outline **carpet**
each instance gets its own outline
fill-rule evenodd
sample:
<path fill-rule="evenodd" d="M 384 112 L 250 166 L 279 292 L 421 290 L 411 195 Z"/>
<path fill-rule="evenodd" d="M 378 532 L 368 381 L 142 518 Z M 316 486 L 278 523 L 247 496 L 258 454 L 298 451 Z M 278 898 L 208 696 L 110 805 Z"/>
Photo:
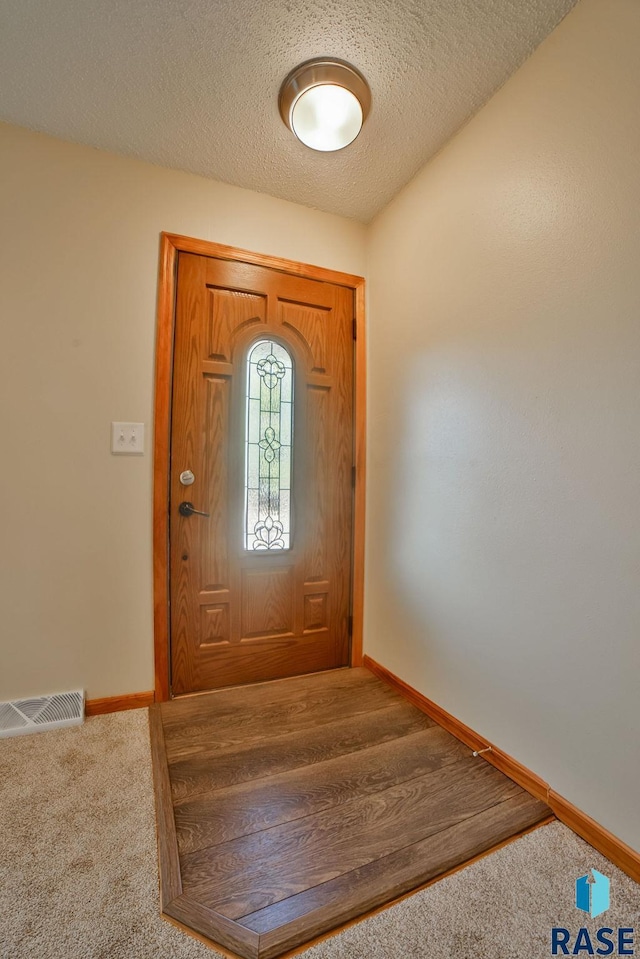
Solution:
<path fill-rule="evenodd" d="M 147 710 L 135 710 L 90 719 L 82 726 L 0 741 L 0 956 L 4 959 L 211 959 L 216 953 L 159 918 L 156 846 Z M 551 927 L 562 925 L 576 934 L 580 926 L 636 927 L 636 953 L 640 954 L 640 887 L 558 822 L 540 828 L 440 882 L 304 951 L 305 959 L 541 959 L 550 956 Z M 594 867 L 611 878 L 611 909 L 594 920 L 574 907 L 574 880 Z"/>

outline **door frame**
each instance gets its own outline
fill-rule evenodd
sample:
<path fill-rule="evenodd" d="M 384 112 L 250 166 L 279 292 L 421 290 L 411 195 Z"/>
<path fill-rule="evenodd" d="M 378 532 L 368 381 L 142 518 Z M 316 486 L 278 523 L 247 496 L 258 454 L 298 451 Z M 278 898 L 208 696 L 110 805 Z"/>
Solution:
<path fill-rule="evenodd" d="M 190 253 L 262 266 L 288 274 L 348 287 L 354 291 L 354 329 L 356 333 L 354 357 L 354 453 L 355 469 L 353 535 L 351 667 L 360 666 L 362 662 L 365 534 L 366 364 L 365 327 L 365 281 L 362 277 L 194 238 L 163 232 L 161 236 L 158 290 L 155 377 L 153 491 L 153 562 L 155 702 L 170 700 L 169 530 L 169 489 L 171 405 L 178 253 Z"/>

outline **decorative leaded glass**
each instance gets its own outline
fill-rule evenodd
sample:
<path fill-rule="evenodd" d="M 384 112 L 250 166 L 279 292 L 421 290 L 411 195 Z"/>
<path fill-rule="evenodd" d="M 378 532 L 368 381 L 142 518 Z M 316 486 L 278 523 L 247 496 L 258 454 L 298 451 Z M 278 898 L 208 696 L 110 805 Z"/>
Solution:
<path fill-rule="evenodd" d="M 290 548 L 291 492 L 291 468 L 293 417 L 293 362 L 288 352 L 281 344 L 265 338 L 255 343 L 248 356 L 245 498 L 245 549 L 250 550 L 284 550 Z"/>

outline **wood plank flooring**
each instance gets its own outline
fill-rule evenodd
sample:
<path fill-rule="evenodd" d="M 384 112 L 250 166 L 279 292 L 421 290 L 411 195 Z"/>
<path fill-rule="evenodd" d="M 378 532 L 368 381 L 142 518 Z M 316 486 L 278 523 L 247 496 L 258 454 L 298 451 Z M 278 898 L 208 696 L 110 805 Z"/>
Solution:
<path fill-rule="evenodd" d="M 166 916 L 246 959 L 271 959 L 406 893 L 549 817 L 550 809 L 485 762 L 366 669 L 345 669 L 277 682 L 224 690 L 151 707 L 152 751 L 157 810 L 162 910 Z"/>

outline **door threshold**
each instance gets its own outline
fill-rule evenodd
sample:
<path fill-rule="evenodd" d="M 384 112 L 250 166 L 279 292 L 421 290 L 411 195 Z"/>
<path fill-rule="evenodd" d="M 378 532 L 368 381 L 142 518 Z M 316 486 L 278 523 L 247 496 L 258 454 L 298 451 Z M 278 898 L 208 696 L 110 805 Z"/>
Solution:
<path fill-rule="evenodd" d="M 229 690 L 237 690 L 255 687 L 285 683 L 289 681 L 308 677 L 329 674 L 335 674 L 354 668 L 350 665 L 308 672 L 274 679 L 234 685 L 230 685 L 211 689 L 179 694 L 171 694 L 171 700 L 181 700 L 223 692 Z"/>

